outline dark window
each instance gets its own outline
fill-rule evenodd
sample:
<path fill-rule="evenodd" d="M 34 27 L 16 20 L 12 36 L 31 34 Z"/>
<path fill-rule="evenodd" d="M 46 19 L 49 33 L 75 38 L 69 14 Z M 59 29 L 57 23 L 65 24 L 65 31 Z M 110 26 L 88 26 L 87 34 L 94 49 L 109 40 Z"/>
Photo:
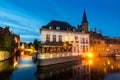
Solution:
<path fill-rule="evenodd" d="M 94 44 L 96 44 L 96 41 L 94 41 Z"/>
<path fill-rule="evenodd" d="M 56 35 L 53 35 L 53 42 L 56 42 Z"/>
<path fill-rule="evenodd" d="M 62 42 L 62 35 L 59 35 L 59 42 Z"/>
<path fill-rule="evenodd" d="M 94 44 L 92 43 L 94 42 L 90 41 L 91 44 Z"/>
<path fill-rule="evenodd" d="M 98 41 L 98 44 L 100 44 L 100 41 Z"/>
<path fill-rule="evenodd" d="M 83 44 L 83 52 L 85 52 L 85 46 Z"/>
<path fill-rule="evenodd" d="M 86 46 L 86 53 L 88 50 L 88 46 Z"/>
<path fill-rule="evenodd" d="M 88 43 L 88 38 L 86 38 L 86 43 Z"/>
<path fill-rule="evenodd" d="M 48 33 L 46 36 L 46 42 L 50 42 L 50 35 Z"/>
<path fill-rule="evenodd" d="M 82 43 L 85 43 L 85 38 L 82 38 Z"/>

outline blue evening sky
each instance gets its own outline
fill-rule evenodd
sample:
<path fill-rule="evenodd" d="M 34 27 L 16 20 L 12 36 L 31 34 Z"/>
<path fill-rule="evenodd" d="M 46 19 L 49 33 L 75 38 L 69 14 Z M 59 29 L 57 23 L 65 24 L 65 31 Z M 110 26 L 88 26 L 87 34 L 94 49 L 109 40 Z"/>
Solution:
<path fill-rule="evenodd" d="M 97 31 L 102 30 L 103 34 L 104 35 L 112 37 L 119 37 L 120 35 L 120 0 L 0 0 L 0 26 L 4 27 L 6 26 L 10 26 L 10 29 L 16 34 L 20 35 L 21 39 L 21 41 L 26 42 L 31 42 L 35 39 L 41 40 L 40 39 L 39 29 L 42 25 L 46 25 L 49 21 L 54 20 L 56 20 L 65 21 L 69 23 L 73 26 L 77 26 L 77 25 L 81 24 L 83 12 L 85 8 L 89 24 L 89 28 L 93 30 L 95 28 L 97 28 Z"/>

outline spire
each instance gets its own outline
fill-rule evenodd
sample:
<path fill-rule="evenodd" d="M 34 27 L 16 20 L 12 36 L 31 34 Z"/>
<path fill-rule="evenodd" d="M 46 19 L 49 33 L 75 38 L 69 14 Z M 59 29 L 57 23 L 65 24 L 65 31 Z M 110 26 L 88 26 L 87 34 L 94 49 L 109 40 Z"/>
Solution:
<path fill-rule="evenodd" d="M 85 10 L 84 9 L 83 20 L 82 18 L 82 23 L 88 23 Z"/>

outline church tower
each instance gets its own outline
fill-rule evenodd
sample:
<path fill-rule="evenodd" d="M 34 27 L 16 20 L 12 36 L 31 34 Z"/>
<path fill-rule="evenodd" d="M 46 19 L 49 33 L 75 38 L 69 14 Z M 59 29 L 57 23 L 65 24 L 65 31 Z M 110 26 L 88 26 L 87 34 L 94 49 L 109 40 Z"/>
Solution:
<path fill-rule="evenodd" d="M 84 11 L 82 21 L 82 31 L 84 32 L 88 32 L 88 23 L 85 10 Z"/>

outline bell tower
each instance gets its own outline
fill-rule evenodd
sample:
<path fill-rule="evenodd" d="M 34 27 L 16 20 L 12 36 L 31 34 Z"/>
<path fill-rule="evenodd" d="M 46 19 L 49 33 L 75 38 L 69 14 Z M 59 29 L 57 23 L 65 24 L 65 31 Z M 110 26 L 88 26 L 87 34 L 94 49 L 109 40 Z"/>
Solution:
<path fill-rule="evenodd" d="M 84 11 L 82 21 L 82 31 L 84 32 L 88 32 L 88 23 L 85 10 Z"/>

